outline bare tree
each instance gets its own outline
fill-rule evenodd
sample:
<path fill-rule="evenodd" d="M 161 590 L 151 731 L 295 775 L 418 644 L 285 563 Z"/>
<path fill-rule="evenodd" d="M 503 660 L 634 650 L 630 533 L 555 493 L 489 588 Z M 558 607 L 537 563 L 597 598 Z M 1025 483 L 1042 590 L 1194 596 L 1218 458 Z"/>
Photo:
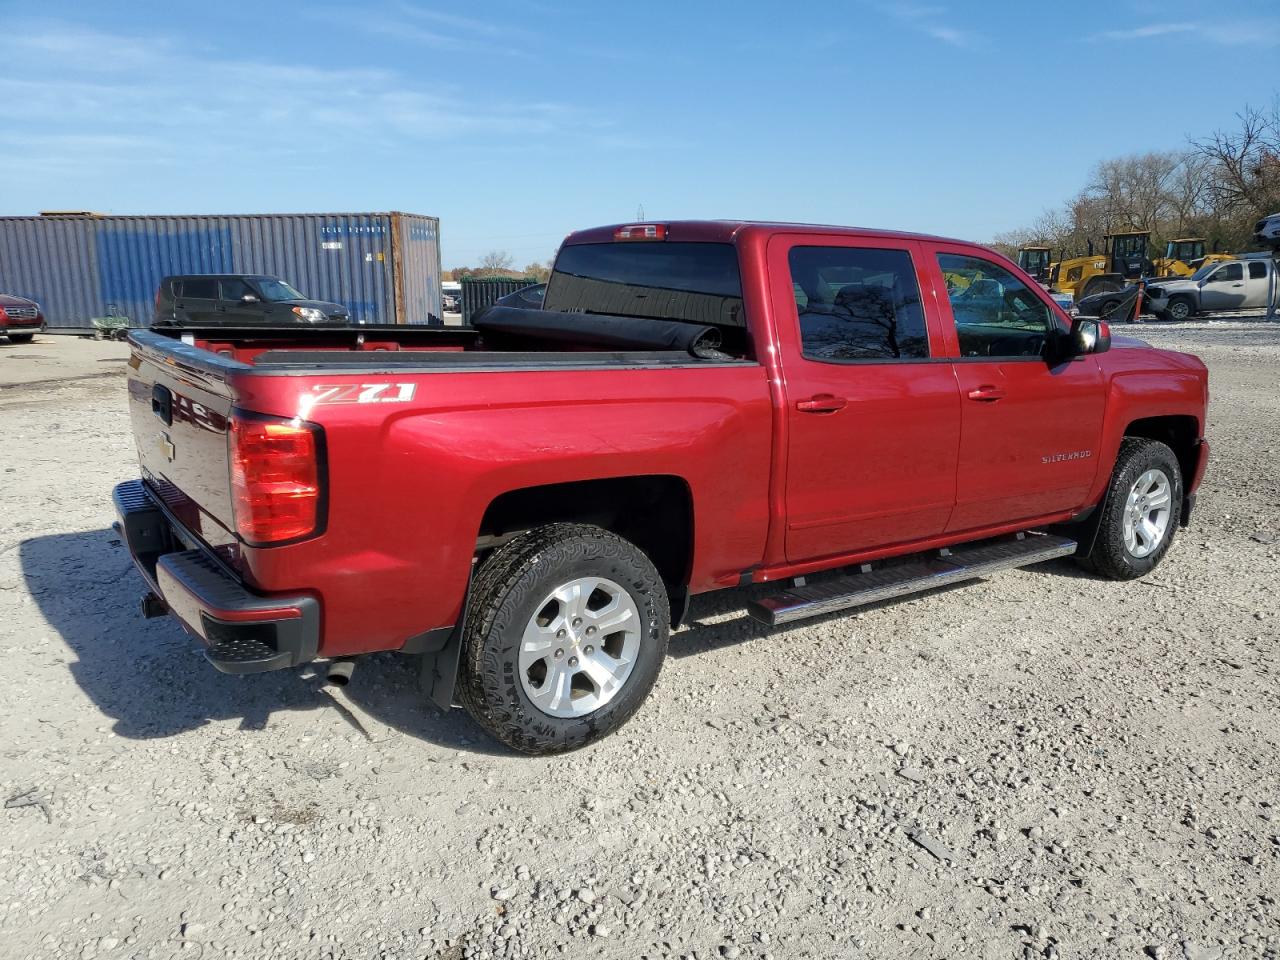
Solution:
<path fill-rule="evenodd" d="M 1211 189 L 1217 202 L 1230 211 L 1245 207 L 1258 211 L 1276 202 L 1280 189 L 1280 106 L 1274 106 L 1267 113 L 1250 107 L 1239 117 L 1240 129 L 1228 132 L 1219 131 L 1207 138 L 1193 142 L 1194 149 L 1207 162 L 1212 173 Z"/>
<path fill-rule="evenodd" d="M 550 262 L 545 263 L 539 262 L 534 262 L 527 265 L 522 272 L 524 276 L 535 279 L 540 282 L 546 282 L 550 276 L 551 270 L 551 266 Z"/>
<path fill-rule="evenodd" d="M 1193 149 L 1206 166 L 1209 197 L 1226 240 L 1235 244 L 1244 244 L 1251 240 L 1253 221 L 1280 208 L 1280 99 L 1267 112 L 1250 107 L 1238 116 L 1239 128 L 1233 131 L 1219 131 L 1204 139 L 1193 142 Z"/>
<path fill-rule="evenodd" d="M 490 276 L 511 272 L 514 264 L 514 259 L 509 252 L 497 250 L 491 250 L 481 259 L 479 272 Z"/>

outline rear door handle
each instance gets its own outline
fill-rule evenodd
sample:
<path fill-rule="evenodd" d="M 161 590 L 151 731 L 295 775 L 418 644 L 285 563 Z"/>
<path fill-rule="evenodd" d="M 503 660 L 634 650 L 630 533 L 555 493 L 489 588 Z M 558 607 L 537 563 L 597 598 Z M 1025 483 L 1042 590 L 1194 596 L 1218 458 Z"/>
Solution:
<path fill-rule="evenodd" d="M 969 399 L 981 402 L 992 402 L 997 401 L 1005 397 L 1006 393 L 1002 388 L 992 385 L 983 385 L 969 391 L 967 395 Z"/>
<path fill-rule="evenodd" d="M 807 399 L 796 402 L 796 409 L 802 412 L 815 413 L 832 413 L 843 409 L 847 404 L 847 399 L 829 394 L 819 394 Z"/>

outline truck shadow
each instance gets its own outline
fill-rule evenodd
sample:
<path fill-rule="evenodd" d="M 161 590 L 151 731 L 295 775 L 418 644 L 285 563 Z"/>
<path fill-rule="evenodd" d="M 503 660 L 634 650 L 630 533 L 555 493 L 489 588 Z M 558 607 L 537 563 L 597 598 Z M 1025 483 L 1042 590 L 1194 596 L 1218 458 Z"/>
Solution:
<path fill-rule="evenodd" d="M 325 687 L 321 664 L 245 677 L 221 674 L 204 661 L 199 644 L 170 619 L 144 620 L 138 606 L 145 587 L 114 531 L 108 529 L 30 538 L 19 545 L 19 556 L 27 590 L 72 655 L 65 660 L 72 677 L 101 713 L 114 721 L 113 732 L 128 739 L 153 739 L 174 736 L 214 722 L 237 721 L 244 731 L 266 731 L 274 713 L 328 711 L 371 742 L 385 738 L 387 728 L 451 749 L 513 756 L 459 709 L 443 712 L 430 703 L 418 684 L 418 659 L 391 653 L 362 657 L 350 685 L 338 691 Z M 793 627 L 770 628 L 743 615 L 744 603 L 778 589 L 775 584 L 694 597 L 688 624 L 673 634 L 669 653 L 675 657 L 694 656 L 782 633 Z M 1050 562 L 1038 568 L 1066 575 L 1082 575 L 1068 563 Z M 847 611 L 804 622 L 806 626 L 847 616 Z M 859 608 L 864 612 L 904 601 L 900 599 Z M 962 583 L 930 593 L 966 588 Z"/>
<path fill-rule="evenodd" d="M 30 538 L 19 545 L 19 556 L 26 587 L 41 613 L 72 655 L 64 660 L 72 677 L 102 714 L 114 721 L 113 733 L 129 739 L 155 739 L 177 735 L 214 722 L 238 721 L 243 730 L 265 730 L 279 712 L 331 711 L 370 741 L 383 738 L 386 726 L 448 748 L 511 755 L 460 710 L 444 712 L 432 706 L 418 687 L 417 659 L 388 653 L 363 658 L 351 684 L 339 692 L 324 687 L 323 671 L 315 665 L 245 677 L 220 674 L 205 661 L 198 644 L 169 617 L 145 621 L 138 606 L 145 587 L 114 531 L 108 529 Z"/>

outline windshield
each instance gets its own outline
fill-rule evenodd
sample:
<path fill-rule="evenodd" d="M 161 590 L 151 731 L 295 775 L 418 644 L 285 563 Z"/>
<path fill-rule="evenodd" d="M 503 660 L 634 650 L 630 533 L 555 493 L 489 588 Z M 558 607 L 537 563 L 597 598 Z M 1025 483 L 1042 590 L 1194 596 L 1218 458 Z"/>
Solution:
<path fill-rule="evenodd" d="M 284 301 L 303 300 L 308 299 L 289 284 L 277 279 L 268 278 L 264 279 L 258 279 L 254 281 L 266 301 L 277 302 Z"/>
<path fill-rule="evenodd" d="M 1203 280 L 1209 276 L 1218 265 L 1216 263 L 1202 266 L 1191 275 L 1190 279 L 1198 282 Z"/>
<path fill-rule="evenodd" d="M 625 242 L 569 245 L 561 249 L 545 291 L 543 309 L 691 322 L 726 327 L 745 327 L 737 252 L 730 243 L 655 242 Z"/>

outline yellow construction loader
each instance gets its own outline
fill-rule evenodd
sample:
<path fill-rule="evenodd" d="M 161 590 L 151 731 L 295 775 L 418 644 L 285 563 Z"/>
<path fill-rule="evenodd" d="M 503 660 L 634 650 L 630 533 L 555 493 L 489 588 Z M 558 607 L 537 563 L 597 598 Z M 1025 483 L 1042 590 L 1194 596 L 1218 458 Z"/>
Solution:
<path fill-rule="evenodd" d="M 1168 241 L 1165 256 L 1154 260 L 1154 276 L 1159 278 L 1186 277 L 1191 275 L 1202 266 L 1236 258 L 1233 254 L 1217 252 L 1206 254 L 1206 240 L 1202 238 L 1183 238 Z"/>
<path fill-rule="evenodd" d="M 1019 249 L 1018 264 L 1036 279 L 1047 284 L 1052 292 L 1070 296 L 1076 301 L 1097 293 L 1118 292 L 1128 284 L 1150 273 L 1152 265 L 1147 256 L 1150 233 L 1146 231 L 1130 231 L 1105 235 L 1103 254 L 1094 254 L 1091 249 L 1088 255 L 1052 262 L 1051 252 L 1048 247 L 1030 246 Z"/>
<path fill-rule="evenodd" d="M 1047 285 L 1050 280 L 1052 268 L 1052 250 L 1046 246 L 1029 246 L 1018 249 L 1017 265 L 1038 282 Z"/>

